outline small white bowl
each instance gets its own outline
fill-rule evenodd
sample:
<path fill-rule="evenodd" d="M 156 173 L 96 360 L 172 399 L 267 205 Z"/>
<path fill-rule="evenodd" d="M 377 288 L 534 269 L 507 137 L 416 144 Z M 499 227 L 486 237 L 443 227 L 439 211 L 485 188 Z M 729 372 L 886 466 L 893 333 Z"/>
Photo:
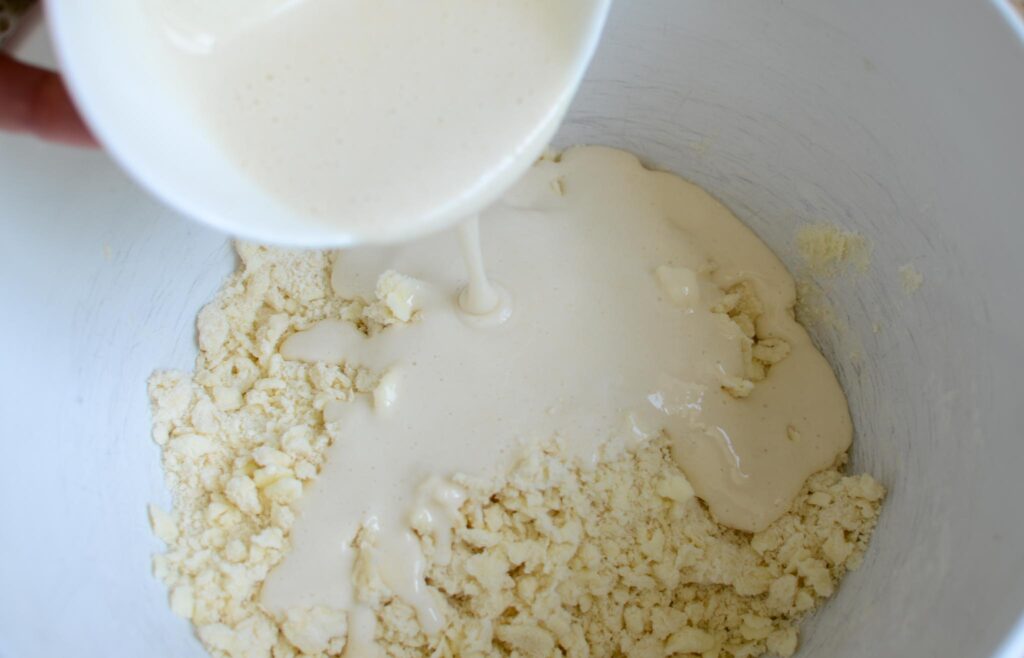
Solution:
<path fill-rule="evenodd" d="M 358 243 L 391 241 L 443 228 L 490 205 L 542 152 L 557 129 L 596 48 L 612 0 L 578 4 L 586 19 L 563 92 L 522 138 L 519 149 L 494 162 L 468 190 L 395 231 L 386 232 L 373 225 L 357 227 L 338 225 L 301 214 L 250 179 L 208 133 L 201 117 L 177 85 L 167 82 L 172 75 L 166 54 L 168 44 L 144 2 L 117 0 L 94 0 L 90 2 L 48 1 L 47 17 L 64 74 L 78 106 L 98 139 L 117 161 L 137 181 L 162 200 L 184 214 L 236 236 L 262 242 L 309 247 L 343 246 Z"/>

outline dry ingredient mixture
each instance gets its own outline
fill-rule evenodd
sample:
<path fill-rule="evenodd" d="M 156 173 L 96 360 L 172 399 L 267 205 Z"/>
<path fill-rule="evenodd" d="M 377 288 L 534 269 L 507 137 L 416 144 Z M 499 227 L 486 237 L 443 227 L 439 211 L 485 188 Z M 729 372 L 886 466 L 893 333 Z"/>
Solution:
<path fill-rule="evenodd" d="M 844 458 L 808 479 L 787 512 L 758 532 L 741 532 L 717 523 L 673 457 L 671 441 L 662 434 L 604 454 L 595 466 L 583 467 L 557 439 L 530 446 L 495 477 L 453 476 L 463 496 L 454 516 L 450 551 L 414 520 L 426 559 L 425 579 L 444 608 L 446 622 L 440 632 L 425 634 L 415 610 L 382 581 L 371 563 L 356 557 L 352 575 L 356 601 L 376 620 L 376 645 L 392 656 L 658 656 L 745 657 L 770 652 L 788 657 L 796 650 L 798 620 L 832 593 L 844 573 L 860 564 L 885 491 L 869 475 L 843 476 Z M 390 271 L 380 278 L 374 295 L 341 297 L 331 285 L 332 254 L 239 245 L 240 269 L 198 317 L 199 355 L 194 373 L 159 372 L 150 380 L 155 440 L 162 446 L 166 475 L 175 499 L 172 511 L 150 507 L 151 523 L 168 550 L 154 558 L 154 573 L 168 585 L 173 612 L 191 620 L 206 648 L 216 657 L 354 655 L 356 628 L 346 610 L 318 605 L 272 613 L 260 599 L 263 582 L 288 552 L 300 498 L 324 466 L 328 447 L 344 440 L 344 420 L 325 419 L 325 408 L 358 398 L 383 395 L 385 373 L 344 365 L 287 360 L 280 351 L 285 340 L 326 320 L 344 321 L 368 337 L 417 319 L 402 291 L 409 280 Z M 769 339 L 757 340 L 758 301 L 749 288 L 733 286 L 723 291 L 715 310 L 747 337 L 746 385 L 728 392 L 748 395 L 787 354 Z M 573 178 L 553 178 L 554 195 L 573 190 Z M 374 539 L 362 530 L 353 539 L 357 550 Z M 681 273 L 679 269 L 659 271 L 661 280 Z"/>
<path fill-rule="evenodd" d="M 870 266 L 871 251 L 867 240 L 859 234 L 847 231 L 837 226 L 819 223 L 803 227 L 796 234 L 797 249 L 810 273 L 817 277 L 833 277 L 848 265 L 853 265 L 858 272 L 866 272 Z"/>
<path fill-rule="evenodd" d="M 816 223 L 802 227 L 795 235 L 795 244 L 801 267 L 797 275 L 798 303 L 796 309 L 798 319 L 805 325 L 834 335 L 844 343 L 851 339 L 857 344 L 856 338 L 849 335 L 847 325 L 830 300 L 836 283 L 849 283 L 868 271 L 871 265 L 871 244 L 864 236 L 832 224 Z M 848 356 L 852 362 L 861 359 L 859 344 Z"/>

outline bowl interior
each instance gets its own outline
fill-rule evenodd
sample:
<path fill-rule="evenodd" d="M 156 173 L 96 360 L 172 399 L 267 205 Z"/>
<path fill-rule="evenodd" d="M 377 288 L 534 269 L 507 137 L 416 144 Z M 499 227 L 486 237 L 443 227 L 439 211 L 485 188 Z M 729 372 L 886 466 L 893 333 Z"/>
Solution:
<path fill-rule="evenodd" d="M 869 556 L 806 630 L 801 656 L 990 656 L 1024 609 L 1024 527 L 1019 509 L 1024 487 L 1014 465 L 1024 463 L 1016 376 L 1024 362 L 1024 340 L 1016 332 L 1024 313 L 1016 300 L 1024 269 L 1015 254 L 1022 241 L 1024 138 L 1018 119 L 1024 112 L 1024 43 L 1021 19 L 1001 3 L 931 2 L 926 17 L 915 2 L 789 2 L 782 4 L 662 1 L 616 6 L 605 41 L 559 137 L 565 143 L 603 142 L 640 152 L 651 166 L 672 170 L 711 190 L 753 228 L 796 272 L 801 269 L 793 234 L 802 225 L 826 223 L 866 236 L 872 250 L 870 270 L 820 282 L 837 317 L 832 325 L 811 327 L 848 393 L 856 426 L 852 469 L 872 472 L 890 492 Z M 905 289 L 899 269 L 907 265 L 924 276 L 924 284 L 913 294 Z M 952 36 L 971 47 L 949 48 Z"/>

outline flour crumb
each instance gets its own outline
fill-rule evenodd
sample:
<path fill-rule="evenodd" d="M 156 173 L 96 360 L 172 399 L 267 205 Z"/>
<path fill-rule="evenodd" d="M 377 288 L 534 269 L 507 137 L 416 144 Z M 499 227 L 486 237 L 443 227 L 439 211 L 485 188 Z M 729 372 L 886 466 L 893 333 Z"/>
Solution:
<path fill-rule="evenodd" d="M 858 275 L 867 272 L 871 264 L 871 254 L 870 245 L 864 237 L 856 233 L 847 231 L 833 225 L 822 223 L 803 227 L 795 234 L 795 242 L 802 267 L 796 274 L 797 292 L 796 312 L 799 321 L 805 325 L 830 330 L 840 335 L 846 335 L 847 327 L 829 300 L 832 285 L 839 275 L 851 270 Z"/>
<path fill-rule="evenodd" d="M 313 655 L 323 654 L 332 655 L 340 655 L 344 647 L 347 634 L 347 615 L 345 611 L 319 606 L 309 608 L 288 610 L 281 628 L 284 637 L 297 649 L 304 654 Z"/>
<path fill-rule="evenodd" d="M 719 313 L 727 317 L 740 333 L 739 339 L 744 365 L 743 375 L 723 374 L 721 378 L 721 387 L 734 398 L 747 398 L 753 390 L 756 383 L 764 380 L 772 367 L 787 357 L 791 350 L 790 344 L 784 339 L 768 335 L 759 329 L 759 321 L 764 311 L 763 305 L 757 295 L 754 285 L 748 281 L 741 281 L 723 290 L 721 299 L 711 306 L 712 312 Z"/>
<path fill-rule="evenodd" d="M 796 244 L 799 254 L 812 275 L 820 277 L 832 277 L 838 274 L 848 265 L 852 265 L 861 273 L 866 272 L 870 265 L 870 250 L 866 239 L 860 235 L 829 224 L 815 224 L 800 229 L 796 235 Z"/>
<path fill-rule="evenodd" d="M 916 292 L 922 286 L 924 279 L 923 275 L 911 264 L 906 264 L 899 267 L 899 273 L 903 288 L 906 294 L 910 295 Z"/>

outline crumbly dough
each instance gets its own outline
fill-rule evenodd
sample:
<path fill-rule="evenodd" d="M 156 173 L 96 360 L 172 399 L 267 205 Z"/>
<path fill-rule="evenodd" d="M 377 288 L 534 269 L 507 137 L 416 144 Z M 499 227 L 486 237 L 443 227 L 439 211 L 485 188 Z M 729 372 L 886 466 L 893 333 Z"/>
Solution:
<path fill-rule="evenodd" d="M 317 252 L 299 253 L 239 244 L 242 268 L 197 318 L 199 352 L 194 373 L 156 372 L 148 383 L 153 410 L 153 438 L 162 448 L 166 480 L 175 500 L 172 512 L 150 506 L 150 518 L 155 534 L 167 544 L 166 553 L 154 557 L 154 574 L 168 585 L 172 611 L 191 620 L 205 646 L 216 656 L 266 656 L 278 642 L 309 647 L 305 621 L 296 616 L 279 624 L 256 604 L 260 585 L 288 548 L 287 534 L 294 520 L 293 504 L 303 491 L 303 484 L 316 476 L 337 428 L 322 421 L 324 404 L 373 391 L 378 381 L 370 373 L 354 368 L 286 362 L 277 350 L 283 336 L 327 317 L 348 319 L 368 333 L 397 320 L 385 302 L 344 301 L 330 294 L 329 255 Z M 326 620 L 338 612 L 311 610 L 306 616 Z M 340 645 L 329 636 L 322 643 L 325 648 Z"/>
<path fill-rule="evenodd" d="M 377 642 L 393 656 L 656 656 L 749 657 L 769 651 L 786 657 L 796 651 L 798 620 L 833 592 L 844 572 L 860 564 L 885 491 L 869 475 L 843 476 L 838 466 L 811 477 L 789 512 L 759 534 L 743 533 L 715 524 L 670 455 L 665 439 L 645 443 L 586 470 L 573 465 L 556 443 L 534 447 L 496 482 L 459 477 L 468 494 L 457 519 L 451 561 L 430 562 L 427 579 L 450 609 L 449 622 L 441 633 L 429 638 L 420 631 L 414 612 L 356 560 L 356 594 L 379 618 Z M 351 368 L 287 361 L 277 352 L 283 338 L 324 318 L 345 318 L 367 334 L 411 317 L 403 291 L 410 281 L 394 274 L 382 277 L 375 300 L 339 299 L 330 292 L 330 255 L 240 245 L 241 269 L 198 317 L 199 355 L 194 373 L 156 372 L 150 382 L 155 440 L 162 448 L 167 481 L 175 499 L 172 511 L 150 506 L 152 529 L 168 548 L 154 559 L 154 573 L 168 585 L 171 610 L 192 621 L 205 647 L 216 657 L 341 655 L 348 637 L 345 611 L 321 607 L 291 611 L 276 619 L 257 602 L 262 581 L 288 549 L 295 502 L 318 472 L 340 427 L 322 420 L 326 403 L 374 393 L 379 374 Z M 742 326 L 757 319 L 756 299 L 739 289 L 728 291 L 721 310 Z M 785 346 L 751 340 L 751 380 L 785 356 Z M 431 534 L 424 533 L 425 554 L 433 556 Z"/>
<path fill-rule="evenodd" d="M 693 653 L 705 656 L 759 656 L 767 650 L 786 657 L 796 650 L 798 620 L 832 592 L 844 572 L 859 565 L 876 519 L 884 489 L 869 476 L 845 477 L 833 468 L 810 478 L 790 512 L 754 536 L 716 525 L 671 457 L 667 441 L 661 438 L 591 470 L 574 467 L 554 443 L 528 454 L 500 484 L 464 482 L 471 493 L 463 509 L 465 526 L 458 529 L 451 564 L 430 569 L 427 580 L 445 592 L 456 613 L 438 649 L 416 630 L 411 610 L 400 601 L 380 595 L 389 655 L 491 656 L 604 656 L 659 657 Z"/>
<path fill-rule="evenodd" d="M 711 310 L 718 313 L 724 313 L 736 324 L 744 335 L 743 350 L 745 378 L 736 378 L 723 382 L 723 389 L 735 397 L 740 398 L 747 397 L 753 389 L 754 384 L 765 379 L 771 366 L 783 360 L 791 350 L 790 344 L 781 338 L 758 335 L 757 328 L 757 320 L 763 313 L 763 307 L 751 283 L 743 281 L 725 290 L 722 298 Z"/>
<path fill-rule="evenodd" d="M 722 291 L 720 299 L 711 306 L 711 311 L 726 316 L 736 327 L 742 335 L 741 342 L 744 369 L 743 376 L 722 375 L 722 389 L 738 399 L 748 397 L 756 383 L 764 380 L 770 368 L 784 359 L 791 352 L 791 345 L 782 338 L 759 335 L 757 328 L 759 318 L 763 315 L 764 307 L 752 283 L 744 280 Z M 700 298 L 698 273 L 688 268 L 663 265 L 656 268 L 655 275 L 663 291 L 674 304 L 686 308 L 692 308 Z"/>

